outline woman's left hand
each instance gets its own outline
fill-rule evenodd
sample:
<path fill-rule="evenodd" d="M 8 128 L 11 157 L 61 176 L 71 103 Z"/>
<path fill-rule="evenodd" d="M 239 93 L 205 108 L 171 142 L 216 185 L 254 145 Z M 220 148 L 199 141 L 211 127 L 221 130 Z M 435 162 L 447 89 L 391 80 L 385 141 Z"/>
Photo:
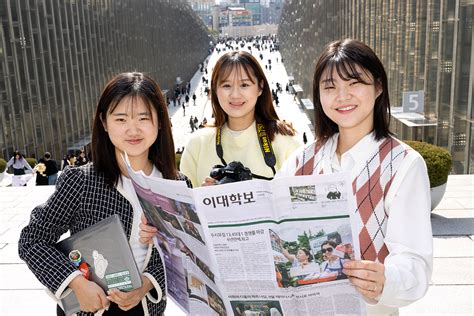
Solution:
<path fill-rule="evenodd" d="M 377 262 L 365 260 L 357 260 L 355 261 L 349 261 L 345 262 L 343 271 L 349 278 L 351 282 L 362 295 L 370 299 L 375 299 L 382 294 L 385 282 L 385 278 L 384 273 L 385 269 L 383 264 Z"/>
<path fill-rule="evenodd" d="M 127 311 L 138 305 L 143 297 L 153 288 L 151 281 L 146 277 L 142 276 L 143 285 L 139 288 L 129 292 L 123 292 L 117 289 L 112 289 L 107 292 L 108 296 L 107 297 L 108 300 L 117 304 L 120 309 Z"/>

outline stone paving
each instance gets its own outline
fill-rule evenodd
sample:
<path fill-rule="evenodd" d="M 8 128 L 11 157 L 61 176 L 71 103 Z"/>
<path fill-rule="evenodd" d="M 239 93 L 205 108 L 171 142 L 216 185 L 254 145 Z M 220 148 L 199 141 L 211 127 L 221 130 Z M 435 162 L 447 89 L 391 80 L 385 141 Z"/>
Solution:
<path fill-rule="evenodd" d="M 474 195 L 474 175 L 451 175 L 448 180 L 447 192 L 440 204 L 432 213 L 432 221 L 434 240 L 434 271 L 430 287 L 425 297 L 419 301 L 400 310 L 400 315 L 472 315 L 474 311 Z M 0 315 L 5 316 L 28 315 L 55 315 L 55 305 L 45 292 L 43 287 L 19 258 L 17 252 L 18 240 L 21 229 L 27 224 L 32 208 L 45 201 L 54 190 L 52 186 L 35 187 L 32 181 L 25 187 L 5 187 L 10 181 L 8 175 L 0 184 Z M 200 91 L 202 84 L 201 73 L 199 69 L 191 81 L 191 90 L 196 91 L 197 99 L 195 107 L 191 100 L 184 117 L 181 107 L 170 105 L 169 110 L 172 121 L 176 149 L 185 146 L 191 133 L 189 122 L 189 115 L 197 116 L 200 122 L 204 116 L 209 120 L 211 111 L 210 101 Z M 290 94 L 280 94 L 280 106 L 277 111 L 281 118 L 291 122 L 300 133 L 306 132 L 309 141 L 313 140 L 309 120 Z M 266 76 L 274 86 L 276 78 L 285 87 L 287 76 L 284 65 L 275 61 L 279 54 L 275 54 L 269 57 L 274 58 L 272 71 L 267 71 Z M 176 316 L 185 315 L 173 302 L 169 301 L 165 316 Z M 209 57 L 208 73 L 210 74 L 218 55 L 214 53 Z M 268 60 L 268 51 L 263 60 Z"/>

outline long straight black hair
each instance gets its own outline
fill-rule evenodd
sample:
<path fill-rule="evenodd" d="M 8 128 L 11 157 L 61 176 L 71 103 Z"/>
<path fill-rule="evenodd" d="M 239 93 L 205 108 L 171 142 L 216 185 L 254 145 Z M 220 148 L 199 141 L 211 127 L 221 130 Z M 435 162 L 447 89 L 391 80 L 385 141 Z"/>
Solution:
<path fill-rule="evenodd" d="M 373 122 L 375 139 L 380 140 L 392 134 L 389 130 L 390 116 L 390 105 L 387 78 L 383 65 L 373 50 L 365 44 L 359 41 L 352 39 L 347 39 L 329 43 L 324 49 L 316 65 L 313 80 L 313 95 L 315 126 L 315 135 L 318 140 L 323 143 L 333 135 L 339 131 L 337 124 L 334 122 L 324 113 L 320 99 L 320 83 L 322 79 L 333 81 L 333 70 L 335 69 L 340 77 L 344 80 L 356 79 L 363 84 L 373 84 L 382 91 L 375 101 Z M 366 82 L 363 75 L 357 72 L 356 67 L 357 65 L 365 72 L 373 77 L 374 82 Z M 321 78 L 323 74 L 327 69 L 327 78 Z"/>
<path fill-rule="evenodd" d="M 94 119 L 92 137 L 92 158 L 94 167 L 98 173 L 104 175 L 107 183 L 112 186 L 117 185 L 121 172 L 115 154 L 115 147 L 112 143 L 102 123 L 106 121 L 107 114 L 112 113 L 123 98 L 131 98 L 133 104 L 133 99 L 141 98 L 144 102 L 151 113 L 152 108 L 156 110 L 157 114 L 157 122 L 152 122 L 159 127 L 158 137 L 149 149 L 148 159 L 153 163 L 162 174 L 165 179 L 176 179 L 177 172 L 173 141 L 170 121 L 167 110 L 166 104 L 159 86 L 152 78 L 142 73 L 136 72 L 120 73 L 112 79 L 106 84 L 98 103 Z"/>

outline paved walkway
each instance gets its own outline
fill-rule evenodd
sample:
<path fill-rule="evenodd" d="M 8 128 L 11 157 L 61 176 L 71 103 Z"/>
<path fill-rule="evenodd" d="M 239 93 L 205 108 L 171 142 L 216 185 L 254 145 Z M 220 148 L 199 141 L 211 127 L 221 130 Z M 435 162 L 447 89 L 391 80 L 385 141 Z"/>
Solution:
<path fill-rule="evenodd" d="M 401 309 L 401 315 L 472 315 L 474 310 L 473 302 L 474 298 L 474 203 L 474 175 L 454 175 L 449 177 L 447 191 L 440 205 L 433 211 L 432 220 L 434 239 L 434 271 L 431 285 L 427 294 L 423 299 L 407 307 Z M 12 187 L 0 188 L 0 315 L 5 316 L 28 315 L 47 316 L 55 314 L 55 306 L 53 302 L 46 294 L 43 287 L 19 258 L 17 254 L 18 239 L 21 230 L 28 222 L 30 213 L 33 207 L 45 201 L 54 190 L 53 186 Z M 177 316 L 184 315 L 174 303 L 169 302 L 166 316 Z"/>
<path fill-rule="evenodd" d="M 474 175 L 455 175 L 449 177 L 447 191 L 440 205 L 433 211 L 432 220 L 434 240 L 434 271 L 430 288 L 426 296 L 421 300 L 407 307 L 401 309 L 401 315 L 472 315 L 474 311 L 474 196 Z M 55 304 L 46 294 L 43 287 L 19 258 L 17 252 L 18 240 L 21 229 L 27 224 L 32 208 L 46 200 L 55 189 L 51 186 L 37 187 L 30 185 L 26 187 L 0 187 L 0 316 L 33 315 L 55 315 Z M 210 100 L 200 94 L 202 72 L 198 71 L 191 81 L 191 91 L 197 91 L 197 105 L 193 106 L 191 101 L 186 110 L 186 116 L 183 116 L 182 108 L 170 106 L 176 148 L 185 146 L 190 134 L 189 115 L 197 116 L 200 121 L 206 116 L 209 121 L 211 110 Z M 282 119 L 292 122 L 300 134 L 305 130 L 309 141 L 313 140 L 308 119 L 293 100 L 293 96 L 282 93 L 280 97 L 280 106 L 277 110 Z M 264 59 L 272 58 L 272 71 L 267 71 L 268 79 L 277 78 L 284 87 L 288 78 L 283 65 L 275 62 L 279 54 L 271 55 L 267 52 Z M 185 314 L 173 303 L 169 301 L 166 316 L 179 316 Z M 214 54 L 209 57 L 208 74 L 218 56 Z M 0 184 L 8 184 L 8 178 Z"/>

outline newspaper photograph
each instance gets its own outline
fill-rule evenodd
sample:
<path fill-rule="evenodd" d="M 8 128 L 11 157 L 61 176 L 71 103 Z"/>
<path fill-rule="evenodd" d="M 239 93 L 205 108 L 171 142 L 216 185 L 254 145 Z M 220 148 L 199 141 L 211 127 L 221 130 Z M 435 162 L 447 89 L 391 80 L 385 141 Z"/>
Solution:
<path fill-rule="evenodd" d="M 154 241 L 162 257 L 165 266 L 167 282 L 167 294 L 189 315 L 308 315 L 314 313 L 332 315 L 341 314 L 358 315 L 365 314 L 365 304 L 342 270 L 344 261 L 358 259 L 359 250 L 358 239 L 351 230 L 351 219 L 348 210 L 356 208 L 348 173 L 278 178 L 270 181 L 256 180 L 189 189 L 184 182 L 152 178 L 129 169 L 134 187 L 148 222 L 160 231 Z"/>

